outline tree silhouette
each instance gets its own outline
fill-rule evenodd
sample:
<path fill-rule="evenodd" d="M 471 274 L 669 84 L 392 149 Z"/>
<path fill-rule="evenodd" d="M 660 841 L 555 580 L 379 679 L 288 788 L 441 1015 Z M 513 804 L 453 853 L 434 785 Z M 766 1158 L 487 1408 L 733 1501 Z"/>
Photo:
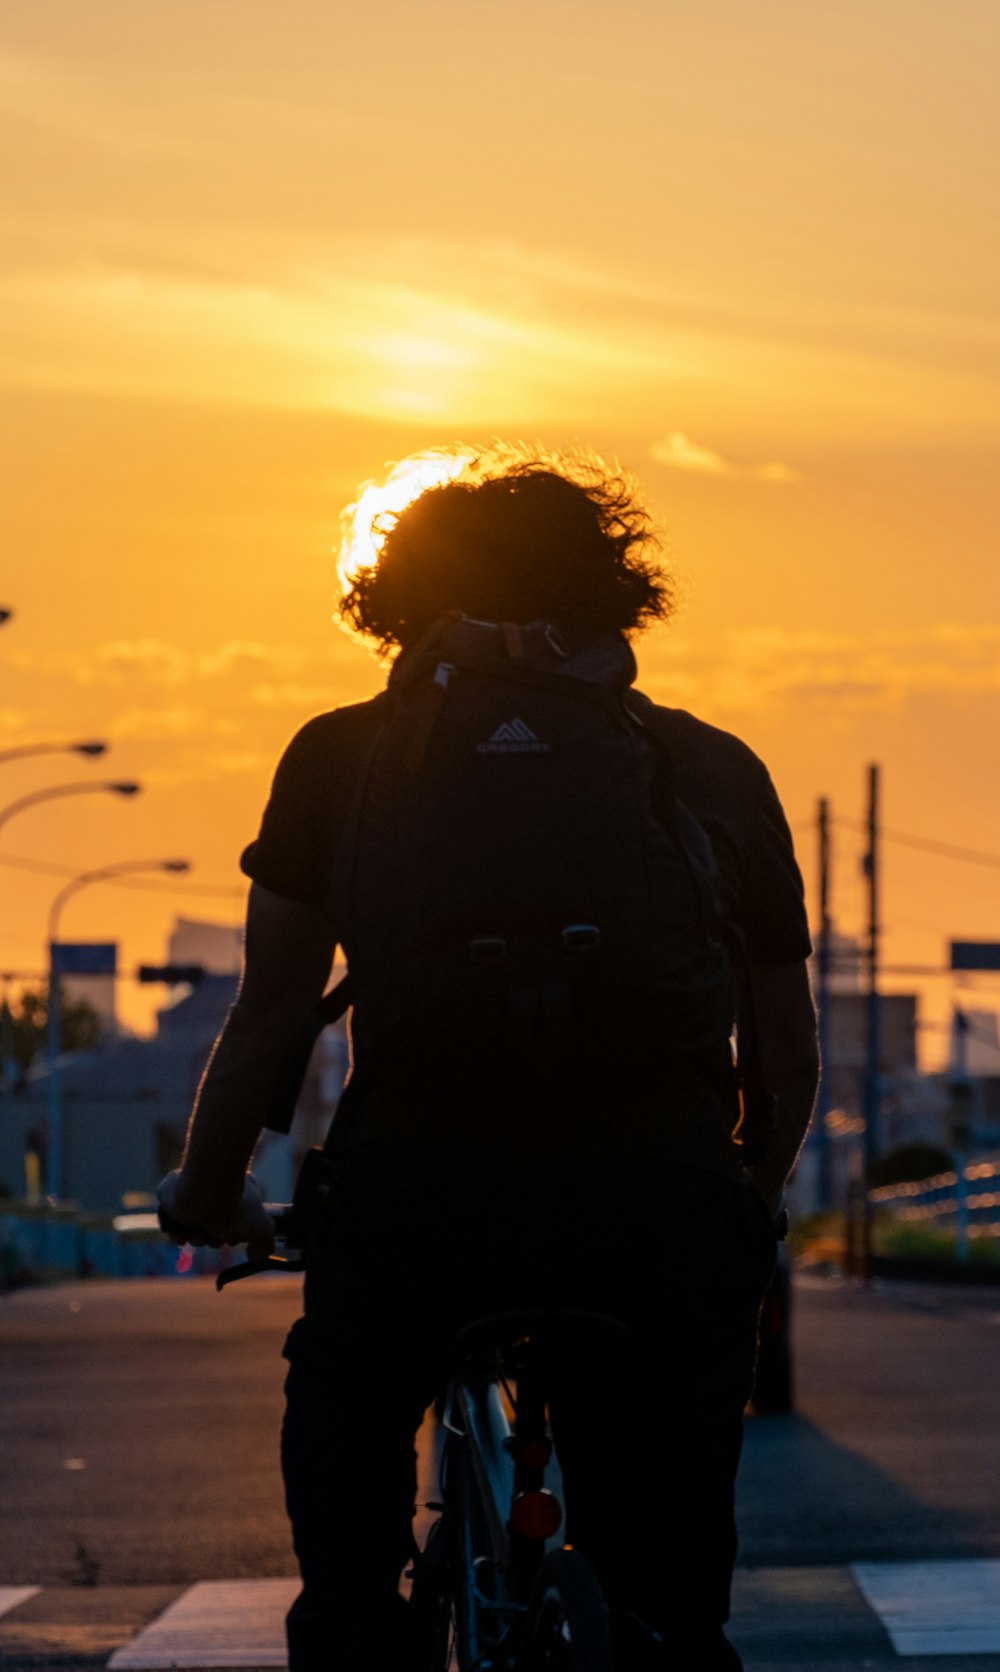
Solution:
<path fill-rule="evenodd" d="M 4 1059 L 5 1079 L 22 1080 L 36 1057 L 45 1050 L 48 1036 L 48 996 L 45 987 L 25 987 L 11 1005 L 3 1004 L 6 1011 L 0 1026 L 0 1048 Z M 93 1007 L 83 999 L 69 999 L 60 991 L 60 1046 L 64 1053 L 94 1046 L 101 1034 L 101 1018 Z"/>

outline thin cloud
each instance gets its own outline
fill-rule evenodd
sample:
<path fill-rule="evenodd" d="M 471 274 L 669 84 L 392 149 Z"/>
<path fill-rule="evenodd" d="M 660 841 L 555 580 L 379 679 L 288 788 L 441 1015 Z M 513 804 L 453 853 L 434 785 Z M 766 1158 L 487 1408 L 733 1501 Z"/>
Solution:
<path fill-rule="evenodd" d="M 754 465 L 742 465 L 728 459 L 718 452 L 693 440 L 681 431 L 671 431 L 667 436 L 651 445 L 650 454 L 654 461 L 673 469 L 699 474 L 785 484 L 799 481 L 801 473 L 789 465 L 775 461 Z"/>
<path fill-rule="evenodd" d="M 177 705 L 167 707 L 133 708 L 114 718 L 106 729 L 115 741 L 133 740 L 154 741 L 168 740 L 196 735 L 205 736 L 236 736 L 240 729 L 238 722 L 230 717 L 207 714 L 204 710 L 193 706 Z"/>
<path fill-rule="evenodd" d="M 295 709 L 328 709 L 336 705 L 335 683 L 331 680 L 326 683 L 262 683 L 252 687 L 248 696 L 253 703 L 266 707 L 287 707 Z"/>
<path fill-rule="evenodd" d="M 228 642 L 215 651 L 203 654 L 196 659 L 197 671 L 206 676 L 223 676 L 235 673 L 245 676 L 267 672 L 292 672 L 302 667 L 306 658 L 303 650 L 294 646 L 264 643 L 257 641 L 236 640 Z"/>
<path fill-rule="evenodd" d="M 163 683 L 178 683 L 187 678 L 190 671 L 190 659 L 183 650 L 164 642 L 150 639 L 132 641 L 117 641 L 99 646 L 93 652 L 91 665 L 84 661 L 77 664 L 76 673 L 98 678 L 105 677 L 115 681 L 130 679 L 138 675 Z"/>
<path fill-rule="evenodd" d="M 758 628 L 732 633 L 708 651 L 678 635 L 666 642 L 658 672 L 642 683 L 655 699 L 733 712 L 777 704 L 814 705 L 843 710 L 900 707 L 909 700 L 930 696 L 955 703 L 1000 695 L 1000 624 L 966 625 L 947 624 L 929 628 L 856 635 Z"/>
<path fill-rule="evenodd" d="M 210 651 L 194 652 L 168 642 L 150 638 L 106 642 L 83 652 L 48 652 L 41 650 L 19 650 L 10 657 L 11 664 L 24 672 L 61 675 L 81 685 L 133 685 L 144 682 L 156 685 L 175 686 L 197 680 L 215 680 L 287 677 L 304 669 L 313 657 L 300 646 L 239 640 L 229 641 Z"/>

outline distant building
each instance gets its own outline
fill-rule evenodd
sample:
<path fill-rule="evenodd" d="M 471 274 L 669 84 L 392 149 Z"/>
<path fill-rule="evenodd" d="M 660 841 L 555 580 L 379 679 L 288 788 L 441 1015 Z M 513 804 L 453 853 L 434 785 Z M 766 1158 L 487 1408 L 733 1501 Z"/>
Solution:
<path fill-rule="evenodd" d="M 243 932 L 241 927 L 216 924 L 178 916 L 168 938 L 167 961 L 174 964 L 199 964 L 212 975 L 238 975 L 242 966 Z"/>
<path fill-rule="evenodd" d="M 828 1106 L 859 1112 L 863 1103 L 863 1090 L 867 1059 L 867 995 L 859 991 L 835 991 L 829 994 L 827 1062 Z M 881 994 L 879 1000 L 880 1072 L 886 1089 L 900 1077 L 914 1074 L 917 1069 L 918 1000 L 916 994 Z"/>
<path fill-rule="evenodd" d="M 861 943 L 857 937 L 843 934 L 834 929 L 831 934 L 830 951 L 829 990 L 835 993 L 860 993 L 862 989 L 862 958 Z"/>
<path fill-rule="evenodd" d="M 119 1210 L 123 1197 L 152 1192 L 159 1179 L 179 1160 L 194 1096 L 212 1047 L 235 996 L 238 974 L 208 972 L 195 987 L 181 987 L 158 1014 L 153 1038 L 110 1037 L 93 1049 L 65 1055 L 61 1064 L 65 1195 L 89 1210 L 107 1214 Z M 324 1031 L 310 1064 L 291 1137 L 264 1133 L 253 1166 L 268 1200 L 289 1200 L 301 1153 L 324 1138 L 346 1073 L 347 1051 L 344 1025 Z M 18 1197 L 26 1193 L 25 1155 L 45 1155 L 47 1133 L 47 1075 L 43 1062 L 37 1062 L 22 1090 L 0 1094 L 0 1187 Z M 179 921 L 169 942 L 169 962 L 203 964 L 232 958 L 239 939 L 223 926 Z"/>
<path fill-rule="evenodd" d="M 831 965 L 827 999 L 827 1034 L 824 1067 L 825 1130 L 829 1147 L 833 1200 L 841 1205 L 846 1198 L 849 1176 L 861 1170 L 864 1139 L 864 1094 L 867 1065 L 868 995 L 863 989 L 861 948 L 858 939 L 834 932 L 831 943 Z M 918 998 L 915 994 L 881 994 L 878 1000 L 881 1096 L 880 1148 L 884 1152 L 916 1141 L 943 1143 L 944 1115 L 939 1094 L 930 1093 L 917 1068 Z M 791 1203 L 796 1213 L 808 1213 L 818 1204 L 818 1133 L 815 1122 L 796 1171 Z M 810 969 L 815 992 L 817 972 L 815 954 Z"/>
<path fill-rule="evenodd" d="M 1000 1019 L 995 1012 L 968 1008 L 963 1005 L 960 1012 L 956 1010 L 953 1019 L 949 1059 L 954 1066 L 961 1062 L 965 1073 L 971 1076 L 1000 1077 Z"/>

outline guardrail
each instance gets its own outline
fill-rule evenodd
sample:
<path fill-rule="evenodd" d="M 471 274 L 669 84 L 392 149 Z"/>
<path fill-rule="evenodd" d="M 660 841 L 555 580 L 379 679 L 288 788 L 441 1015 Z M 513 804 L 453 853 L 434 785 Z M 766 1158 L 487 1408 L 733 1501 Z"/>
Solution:
<path fill-rule="evenodd" d="M 924 1180 L 878 1187 L 868 1193 L 873 1208 L 890 1211 L 901 1224 L 921 1225 L 955 1235 L 957 1255 L 962 1258 L 971 1243 L 1000 1239 L 1000 1157 L 977 1158 Z"/>
<path fill-rule="evenodd" d="M 164 1242 L 154 1215 L 147 1213 L 96 1214 L 82 1211 L 73 1203 L 0 1202 L 0 1291 L 35 1282 L 94 1277 L 188 1276 L 214 1274 L 232 1262 L 229 1250 L 178 1248 Z"/>

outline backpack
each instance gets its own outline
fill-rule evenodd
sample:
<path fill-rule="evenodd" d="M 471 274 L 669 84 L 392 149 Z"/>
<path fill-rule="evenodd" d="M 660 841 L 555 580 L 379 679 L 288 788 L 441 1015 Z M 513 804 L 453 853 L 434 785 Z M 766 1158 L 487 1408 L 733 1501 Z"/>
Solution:
<path fill-rule="evenodd" d="M 453 615 L 437 623 L 395 663 L 388 684 L 387 716 L 365 763 L 335 869 L 345 886 L 338 916 L 349 967 L 355 1059 L 440 1077 L 450 1063 L 454 1084 L 513 1085 L 526 1076 L 561 1074 L 594 1052 L 670 1055 L 723 1047 L 733 1031 L 737 984 L 711 843 L 674 791 L 669 758 L 642 719 L 642 700 L 629 692 L 636 665 L 626 641 L 615 634 L 573 645 L 551 622 L 489 623 Z"/>

